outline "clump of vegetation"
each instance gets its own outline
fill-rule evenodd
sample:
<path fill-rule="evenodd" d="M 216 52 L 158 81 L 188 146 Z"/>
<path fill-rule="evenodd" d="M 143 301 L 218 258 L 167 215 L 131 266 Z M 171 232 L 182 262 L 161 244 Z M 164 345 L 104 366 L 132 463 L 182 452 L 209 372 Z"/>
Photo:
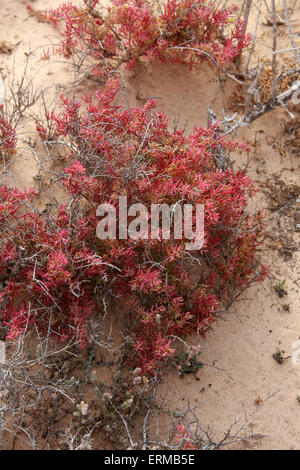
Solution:
<path fill-rule="evenodd" d="M 259 269 L 255 259 L 256 251 L 263 238 L 264 226 L 262 213 L 246 214 L 247 201 L 255 192 L 253 185 L 243 171 L 217 170 L 213 154 L 222 145 L 225 150 L 247 150 L 246 145 L 216 137 L 216 127 L 195 129 L 193 134 L 186 137 L 182 131 L 170 132 L 166 115 L 155 112 L 155 104 L 152 99 L 144 107 L 126 110 L 112 103 L 118 88 L 117 81 L 109 79 L 103 91 L 97 93 L 95 102 L 89 97 L 84 111 L 80 102 L 63 97 L 64 111 L 59 114 L 51 113 L 47 120 L 52 132 L 39 123 L 38 130 L 44 143 L 57 141 L 68 150 L 68 165 L 62 171 L 62 180 L 65 188 L 72 198 L 71 205 L 63 205 L 46 216 L 34 210 L 16 215 L 17 208 L 12 205 L 10 215 L 15 217 L 15 224 L 11 226 L 8 218 L 3 219 L 6 229 L 2 232 L 2 251 L 10 253 L 2 268 L 2 275 L 9 282 L 2 296 L 1 314 L 10 338 L 15 338 L 22 332 L 25 325 L 47 332 L 51 321 L 51 331 L 60 341 L 75 338 L 83 348 L 88 341 L 87 322 L 97 311 L 115 310 L 118 303 L 124 299 L 124 320 L 127 325 L 130 339 L 127 350 L 128 361 L 148 373 L 157 373 L 160 365 L 173 355 L 172 336 L 185 336 L 192 333 L 205 334 L 219 309 L 229 305 L 239 290 L 254 279 L 261 280 L 266 276 L 266 269 Z M 185 245 L 189 239 L 175 240 L 173 235 L 166 240 L 161 228 L 154 239 L 142 232 L 136 239 L 98 239 L 96 235 L 98 204 L 109 202 L 118 210 L 120 195 L 126 196 L 128 205 L 141 203 L 148 207 L 152 204 L 176 204 L 180 201 L 193 205 L 202 204 L 205 208 L 205 241 L 202 249 L 190 252 Z M 7 208 L 3 204 L 2 209 L 7 217 Z M 191 223 L 195 230 L 195 213 Z"/>
<path fill-rule="evenodd" d="M 277 283 L 274 287 L 274 289 L 278 296 L 281 298 L 288 294 L 287 289 L 286 291 L 285 284 L 286 280 L 285 279 L 282 281 Z"/>
<path fill-rule="evenodd" d="M 278 349 L 272 356 L 277 363 L 281 364 L 285 363 L 283 362 L 291 357 L 290 356 L 284 357 L 283 355 L 284 353 L 285 352 Z"/>
<path fill-rule="evenodd" d="M 126 298 L 132 341 L 127 353 L 145 371 L 153 373 L 161 362 L 172 356 L 171 336 L 196 332 L 204 334 L 213 320 L 221 300 L 230 303 L 235 293 L 253 278 L 262 280 L 266 271 L 259 272 L 255 260 L 255 254 L 263 235 L 263 218 L 261 212 L 252 216 L 244 214 L 248 198 L 255 193 L 252 183 L 242 172 L 220 171 L 216 169 L 212 152 L 221 144 L 227 149 L 245 149 L 243 145 L 215 138 L 215 129 L 198 129 L 188 138 L 181 131 L 171 132 L 167 130 L 167 119 L 165 115 L 153 112 L 155 102 L 151 101 L 143 107 L 127 111 L 111 103 L 118 89 L 117 82 L 109 80 L 103 92 L 99 92 L 95 104 L 89 98 L 85 113 L 80 114 L 81 104 L 64 98 L 65 111 L 60 115 L 51 114 L 52 139 L 71 144 L 72 151 L 68 155 L 69 165 L 63 169 L 63 184 L 73 198 L 72 211 L 65 204 L 46 217 L 36 211 L 18 212 L 27 194 L 2 188 L 2 258 L 1 275 L 9 282 L 2 295 L 1 314 L 10 338 L 17 338 L 26 325 L 48 332 L 51 317 L 51 330 L 60 341 L 75 337 L 83 348 L 87 340 L 86 322 L 100 307 Z M 154 241 L 143 235 L 137 240 L 99 240 L 96 236 L 96 209 L 99 204 L 110 200 L 117 209 L 120 195 L 126 196 L 129 203 L 158 204 L 166 202 L 173 205 L 182 200 L 192 205 L 205 204 L 205 245 L 201 251 L 192 254 L 185 249 L 186 240 L 164 239 L 161 232 Z M 38 126 L 41 137 L 45 142 L 48 131 Z M 192 271 L 192 265 L 197 271 L 197 277 Z"/>
<path fill-rule="evenodd" d="M 124 63 L 128 69 L 132 69 L 142 60 L 149 62 L 154 60 L 169 61 L 186 64 L 190 67 L 200 62 L 207 61 L 218 67 L 228 66 L 250 43 L 251 36 L 245 34 L 245 20 L 240 17 L 237 6 L 226 7 L 216 6 L 214 2 L 202 2 L 170 0 L 166 2 L 151 2 L 144 0 L 112 0 L 112 7 L 101 8 L 99 0 L 84 2 L 84 6 L 78 7 L 69 3 L 44 13 L 44 18 L 55 25 L 60 35 L 60 45 L 54 49 L 54 53 L 60 53 L 66 58 L 73 57 L 77 66 L 82 67 L 85 62 L 92 59 L 91 72 L 93 76 L 100 76 L 117 69 Z M 44 58 L 49 57 L 50 51 L 45 52 Z"/>
<path fill-rule="evenodd" d="M 279 350 L 277 350 L 272 356 L 277 363 L 282 364 L 283 364 L 284 360 L 284 358 L 281 351 Z"/>
<path fill-rule="evenodd" d="M 203 365 L 202 362 L 197 359 L 201 353 L 201 349 L 199 344 L 198 346 L 192 346 L 186 350 L 180 352 L 175 358 L 176 363 L 177 365 L 176 369 L 177 369 L 180 376 L 182 376 L 185 374 L 195 373 L 204 366 Z"/>

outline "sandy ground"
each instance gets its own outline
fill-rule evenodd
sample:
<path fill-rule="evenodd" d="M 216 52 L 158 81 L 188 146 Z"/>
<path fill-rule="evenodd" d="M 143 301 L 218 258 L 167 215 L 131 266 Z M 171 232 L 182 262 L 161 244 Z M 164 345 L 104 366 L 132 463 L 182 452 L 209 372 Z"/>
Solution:
<path fill-rule="evenodd" d="M 196 412 L 204 426 L 211 426 L 219 437 L 235 420 L 240 419 L 240 424 L 248 417 L 245 434 L 254 433 L 255 438 L 234 444 L 232 448 L 287 449 L 300 449 L 300 403 L 296 400 L 300 393 L 300 354 L 300 319 L 299 293 L 300 287 L 299 251 L 295 251 L 290 259 L 286 260 L 279 251 L 265 246 L 262 253 L 263 260 L 270 266 L 271 275 L 263 285 L 252 287 L 243 293 L 229 313 L 224 316 L 201 342 L 203 352 L 202 360 L 213 365 L 198 372 L 198 380 L 192 375 L 181 379 L 173 373 L 163 377 L 159 395 L 166 398 L 170 408 L 180 411 L 189 404 L 198 408 Z M 220 114 L 222 108 L 230 112 L 231 94 L 237 84 L 228 78 L 223 91 L 219 88 L 213 75 L 206 67 L 190 72 L 183 67 L 173 66 L 153 65 L 147 69 L 143 69 L 129 79 L 128 92 L 130 105 L 143 104 L 148 97 L 157 97 L 159 109 L 165 111 L 170 117 L 170 124 L 186 125 L 187 132 L 193 129 L 194 125 L 206 124 L 207 105 Z M 55 33 L 49 25 L 28 17 L 26 3 L 20 0 L 0 1 L 1 10 L 0 31 L 0 41 L 18 44 L 11 55 L 0 53 L 0 67 L 5 74 L 6 67 L 11 75 L 14 67 L 17 77 L 22 72 L 28 52 L 32 51 L 28 72 L 37 86 L 50 87 L 49 96 L 53 96 L 72 79 L 71 70 L 67 64 L 55 57 L 49 62 L 40 62 L 41 50 L 56 41 Z M 288 116 L 284 108 L 269 113 L 253 123 L 250 127 L 241 129 L 236 136 L 256 146 L 251 153 L 249 172 L 250 176 L 262 183 L 269 177 L 279 176 L 286 184 L 299 184 L 299 155 L 281 151 L 284 145 L 282 139 L 284 123 L 288 121 Z M 25 153 L 11 170 L 15 181 L 22 185 L 30 185 L 37 172 L 36 162 L 30 153 Z M 261 44 L 260 54 L 269 59 L 267 43 L 270 38 L 270 32 L 266 27 L 258 38 Z M 50 1 L 39 0 L 29 3 L 37 9 L 58 6 L 62 0 Z M 288 294 L 281 299 L 274 290 L 274 286 L 284 279 Z M 284 350 L 283 357 L 290 357 L 282 364 L 277 363 L 272 356 L 277 349 Z M 300 4 L 294 27 L 300 31 Z M 268 200 L 262 196 L 256 204 L 268 207 Z M 271 223 L 279 221 L 282 214 L 276 214 Z M 299 243 L 299 234 L 293 233 L 294 243 Z M 236 165 L 244 164 L 237 155 Z M 283 309 L 284 304 L 289 304 L 289 312 Z"/>

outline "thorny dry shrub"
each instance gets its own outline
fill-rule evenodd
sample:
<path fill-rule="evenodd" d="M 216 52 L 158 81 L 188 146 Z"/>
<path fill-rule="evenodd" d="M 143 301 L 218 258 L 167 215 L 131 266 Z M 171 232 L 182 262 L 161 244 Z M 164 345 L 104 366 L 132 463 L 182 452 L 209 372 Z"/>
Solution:
<path fill-rule="evenodd" d="M 76 65 L 81 68 L 85 62 L 93 63 L 90 73 L 97 77 L 117 69 L 124 63 L 128 69 L 133 69 L 140 60 L 185 63 L 191 67 L 197 63 L 207 61 L 221 67 L 230 64 L 250 42 L 251 36 L 245 34 L 245 21 L 239 17 L 238 7 L 223 7 L 212 2 L 202 2 L 170 0 L 165 2 L 140 0 L 112 0 L 112 7 L 101 8 L 99 0 L 86 1 L 82 7 L 75 6 L 70 3 L 64 4 L 57 9 L 44 12 L 44 18 L 55 25 L 59 33 L 60 45 L 44 53 L 44 59 L 49 58 L 51 52 L 60 53 L 66 58 L 74 57 Z"/>
<path fill-rule="evenodd" d="M 51 343 L 47 338 L 41 338 L 37 335 L 24 333 L 14 342 L 6 340 L 6 361 L 1 364 L 0 373 L 0 449 L 13 449 L 17 441 L 17 447 L 39 449 L 47 437 L 54 429 L 54 425 L 61 420 L 67 405 L 69 409 L 74 399 L 74 387 L 65 367 L 71 356 L 71 344 L 65 345 L 61 349 Z"/>
<path fill-rule="evenodd" d="M 189 407 L 181 411 L 171 409 L 166 401 L 157 399 L 156 394 L 159 382 L 156 377 L 141 376 L 141 369 L 137 368 L 131 371 L 124 371 L 122 356 L 113 361 L 107 361 L 108 351 L 102 342 L 103 352 L 99 354 L 100 348 L 93 345 L 80 352 L 72 342 L 60 347 L 48 338 L 44 338 L 31 332 L 25 332 L 13 343 L 7 341 L 7 361 L 0 367 L 0 449 L 64 449 L 68 450 L 109 449 L 145 450 L 166 449 L 191 449 L 198 450 L 219 448 L 241 439 L 241 432 L 246 429 L 248 420 L 236 420 L 224 433 L 223 437 L 217 438 L 211 430 L 203 428 L 196 409 Z M 104 378 L 101 372 L 103 365 L 111 367 L 111 378 Z M 248 439 L 256 438 L 250 435 Z"/>
<path fill-rule="evenodd" d="M 28 77 L 29 61 L 32 53 L 28 53 L 25 61 L 25 65 L 19 78 L 17 78 L 14 66 L 10 76 L 8 71 L 0 70 L 0 176 L 7 175 L 10 168 L 16 160 L 18 156 L 18 149 L 22 146 L 19 144 L 24 144 L 26 132 L 22 123 L 22 119 L 31 115 L 33 106 L 44 96 L 46 90 L 35 89 L 33 79 Z"/>
<path fill-rule="evenodd" d="M 2 104 L 0 104 L 0 157 L 3 162 L 7 161 L 15 153 L 16 139 L 16 132 L 12 125 L 7 121 Z"/>
<path fill-rule="evenodd" d="M 0 448 L 14 448 L 53 449 L 85 449 L 92 448 L 92 442 L 95 437 L 96 448 L 107 448 L 113 446 L 118 449 L 130 446 L 127 434 L 120 431 L 120 426 L 124 426 L 123 419 L 132 429 L 132 422 L 137 415 L 150 408 L 158 383 L 156 379 L 150 380 L 146 377 L 140 378 L 138 369 L 126 375 L 121 371 L 122 359 L 118 358 L 118 362 L 107 362 L 107 351 L 103 349 L 105 355 L 98 352 L 106 345 L 98 343 L 98 348 L 88 347 L 83 353 L 72 341 L 60 346 L 49 337 L 43 337 L 33 332 L 26 331 L 14 342 L 6 341 L 6 360 L 0 369 Z M 103 364 L 116 368 L 111 380 L 102 381 L 98 379 L 96 370 Z"/>
<path fill-rule="evenodd" d="M 251 94 L 249 102 L 249 111 L 252 112 L 254 106 L 262 105 L 268 103 L 270 100 L 274 89 L 272 67 L 270 63 L 264 63 L 264 66 L 262 70 L 254 93 Z M 276 71 L 277 81 L 276 85 L 277 91 L 276 97 L 277 96 L 286 91 L 299 77 L 299 72 L 293 72 L 293 70 L 297 70 L 297 65 L 295 61 L 286 59 L 283 63 L 277 66 Z M 238 85 L 231 95 L 230 99 L 231 109 L 241 112 L 245 110 L 245 97 L 253 78 L 251 79 L 246 79 L 244 83 Z"/>

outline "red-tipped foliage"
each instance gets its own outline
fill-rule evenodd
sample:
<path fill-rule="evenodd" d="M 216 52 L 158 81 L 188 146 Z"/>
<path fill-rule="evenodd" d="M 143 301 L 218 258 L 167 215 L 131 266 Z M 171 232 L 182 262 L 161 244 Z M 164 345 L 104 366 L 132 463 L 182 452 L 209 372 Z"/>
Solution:
<path fill-rule="evenodd" d="M 154 112 L 155 103 L 152 99 L 143 107 L 126 110 L 112 103 L 119 85 L 115 80 L 109 80 L 103 92 L 96 92 L 96 100 L 86 99 L 86 105 L 63 98 L 64 109 L 61 113 L 51 115 L 52 131 L 61 142 L 63 138 L 73 151 L 68 156 L 70 163 L 64 170 L 64 186 L 78 200 L 82 200 L 86 219 L 77 222 L 76 243 L 74 248 L 75 231 L 64 222 L 64 229 L 57 231 L 51 245 L 56 253 L 47 252 L 47 263 L 39 275 L 56 293 L 50 292 L 63 311 L 70 310 L 73 288 L 69 289 L 72 277 L 80 275 L 74 268 L 74 256 L 81 242 L 101 259 L 99 270 L 93 265 L 88 272 L 81 272 L 79 283 L 85 299 L 93 300 L 95 291 L 101 297 L 118 301 L 123 298 L 130 318 L 132 344 L 131 361 L 140 365 L 144 371 L 153 372 L 172 354 L 170 336 L 196 332 L 205 334 L 220 305 L 231 301 L 237 289 L 242 288 L 256 273 L 255 253 L 263 231 L 262 213 L 257 213 L 250 217 L 245 212 L 247 201 L 255 192 L 253 185 L 243 171 L 217 170 L 213 156 L 221 145 L 227 150 L 248 151 L 247 146 L 218 137 L 216 125 L 210 129 L 196 128 L 190 136 L 185 136 L 181 130 L 169 132 L 166 114 Z M 163 239 L 161 232 L 158 240 L 145 239 L 133 240 L 98 240 L 95 234 L 97 221 L 95 216 L 97 206 L 102 203 L 111 203 L 118 209 L 120 195 L 127 196 L 128 205 L 141 203 L 150 208 L 151 204 L 175 204 L 179 201 L 193 205 L 203 204 L 205 211 L 205 242 L 202 251 L 186 252 L 185 240 Z M 62 297 L 62 285 L 68 286 L 68 296 Z M 40 240 L 42 232 L 40 228 L 36 241 Z M 46 298 L 44 293 L 38 287 L 39 295 Z M 84 323 L 86 317 L 84 313 L 80 325 Z M 71 311 L 67 320 L 71 322 Z M 94 307 L 89 303 L 91 312 Z"/>
<path fill-rule="evenodd" d="M 244 33 L 244 20 L 239 18 L 238 7 L 217 8 L 213 2 L 207 1 L 196 2 L 192 0 L 168 0 L 159 7 L 157 2 L 151 2 L 144 0 L 112 0 L 113 7 L 108 7 L 103 13 L 99 1 L 85 2 L 86 6 L 78 7 L 69 3 L 45 13 L 47 20 L 51 21 L 57 28 L 60 34 L 60 46 L 54 51 L 61 53 L 65 58 L 84 56 L 94 60 L 93 73 L 97 76 L 119 67 L 121 63 L 126 63 L 128 68 L 133 68 L 140 59 L 144 59 L 149 62 L 155 60 L 185 63 L 192 66 L 199 62 L 206 61 L 222 67 L 230 63 L 250 43 L 250 36 Z"/>
<path fill-rule="evenodd" d="M 63 184 L 74 200 L 70 204 L 59 207 L 56 213 L 40 213 L 27 205 L 36 193 L 32 190 L 22 191 L 0 187 L 0 279 L 2 287 L 0 294 L 0 318 L 10 339 L 15 339 L 28 328 L 37 328 L 41 332 L 67 341 L 75 339 L 83 348 L 89 339 L 87 321 L 94 313 L 111 308 L 122 316 L 128 328 L 128 363 L 140 366 L 144 373 L 156 373 L 162 363 L 173 355 L 172 337 L 196 333 L 205 334 L 220 307 L 229 303 L 243 286 L 254 277 L 258 275 L 255 254 L 263 232 L 263 218 L 259 212 L 250 217 L 246 213 L 247 201 L 255 192 L 253 185 L 243 171 L 222 171 L 216 168 L 214 156 L 222 146 L 227 152 L 233 150 L 248 151 L 247 145 L 224 140 L 217 131 L 217 124 L 209 129 L 195 128 L 191 135 L 185 136 L 182 130 L 169 131 L 167 115 L 155 111 L 155 102 L 151 100 L 141 108 L 124 109 L 113 102 L 118 89 L 118 81 L 108 79 L 104 90 L 97 92 L 94 102 L 91 96 L 80 103 L 62 96 L 63 111 L 59 114 L 48 113 L 46 126 L 36 123 L 42 139 L 47 139 L 51 128 L 51 139 L 66 143 L 68 163 L 63 170 Z M 203 204 L 205 212 L 205 240 L 202 250 L 186 251 L 186 240 L 165 239 L 160 231 L 157 239 L 99 239 L 96 235 L 97 218 L 96 209 L 100 203 L 110 203 L 118 210 L 119 195 L 126 196 L 128 205 L 141 203 L 150 209 L 151 204 Z"/>
<path fill-rule="evenodd" d="M 65 206 L 61 206 L 57 215 L 48 219 L 34 211 L 24 212 L 18 215 L 17 223 L 8 226 L 6 232 L 1 235 L 0 277 L 9 283 L 2 295 L 2 301 L 0 308 L 0 314 L 4 322 L 9 328 L 8 334 L 9 338 L 15 338 L 27 328 L 34 325 L 46 334 L 49 330 L 61 339 L 69 340 L 76 337 L 81 347 L 86 343 L 86 319 L 96 310 L 96 303 L 94 294 L 95 284 L 98 278 L 103 276 L 105 272 L 101 258 L 87 245 L 94 234 L 93 228 L 87 220 L 78 217 L 71 221 Z M 19 200 L 15 198 L 15 208 L 10 210 L 15 216 Z"/>

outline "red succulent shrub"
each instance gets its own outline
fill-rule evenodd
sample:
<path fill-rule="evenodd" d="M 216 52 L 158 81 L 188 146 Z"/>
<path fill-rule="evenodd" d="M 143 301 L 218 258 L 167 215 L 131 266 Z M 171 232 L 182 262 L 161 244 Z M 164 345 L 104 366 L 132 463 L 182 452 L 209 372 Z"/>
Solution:
<path fill-rule="evenodd" d="M 178 424 L 177 427 L 177 433 L 175 436 L 178 444 L 180 444 L 180 450 L 198 450 L 197 446 L 191 442 L 192 438 L 191 437 L 191 433 L 190 429 L 186 426 L 182 424 Z"/>
<path fill-rule="evenodd" d="M 152 99 L 143 107 L 126 110 L 113 103 L 119 82 L 109 79 L 103 91 L 97 91 L 95 101 L 90 97 L 85 98 L 85 103 L 62 98 L 64 109 L 60 114 L 52 113 L 48 121 L 51 126 L 53 138 L 65 143 L 68 150 L 69 165 L 64 170 L 64 186 L 79 203 L 85 215 L 79 223 L 81 243 L 88 247 L 90 256 L 98 256 L 101 263 L 88 272 L 81 274 L 80 283 L 84 284 L 84 275 L 89 275 L 86 285 L 92 298 L 97 277 L 97 294 L 114 302 L 123 299 L 127 305 L 132 342 L 128 353 L 132 363 L 138 362 L 143 371 L 153 373 L 161 363 L 173 354 L 170 338 L 194 333 L 205 334 L 219 309 L 231 301 L 238 290 L 253 278 L 261 279 L 266 275 L 264 270 L 259 275 L 255 255 L 262 238 L 264 226 L 262 213 L 258 212 L 250 216 L 245 212 L 248 200 L 256 191 L 253 184 L 243 171 L 217 170 L 214 156 L 221 145 L 228 153 L 232 150 L 248 151 L 247 145 L 227 140 L 219 136 L 217 124 L 208 129 L 196 128 L 188 137 L 180 130 L 169 132 L 167 115 L 155 111 L 155 103 Z M 128 205 L 141 203 L 150 208 L 151 204 L 175 204 L 179 201 L 193 205 L 203 204 L 205 212 L 205 240 L 202 250 L 188 252 L 185 248 L 186 240 L 164 239 L 161 232 L 158 239 L 112 239 L 101 240 L 96 237 L 96 209 L 99 204 L 110 203 L 118 210 L 119 195 L 126 196 Z M 67 263 L 68 253 L 72 246 L 72 258 L 75 230 L 71 234 L 64 223 L 64 238 L 68 238 L 68 249 L 51 256 L 40 278 L 56 284 L 60 293 L 63 285 L 68 286 L 74 272 Z M 70 293 L 61 301 L 71 305 Z M 85 299 L 89 298 L 85 290 Z"/>
<path fill-rule="evenodd" d="M 152 99 L 143 107 L 126 110 L 112 103 L 118 90 L 118 81 L 109 79 L 104 90 L 96 92 L 96 100 L 85 98 L 86 104 L 62 97 L 64 109 L 60 114 L 51 113 L 46 117 L 53 138 L 66 143 L 69 164 L 63 170 L 63 184 L 74 200 L 70 206 L 64 205 L 48 216 L 26 207 L 26 201 L 34 196 L 34 190 L 22 192 L 1 187 L 0 221 L 2 225 L 1 238 L 0 275 L 8 284 L 1 293 L 0 315 L 10 338 L 15 338 L 27 328 L 34 327 L 46 332 L 50 331 L 61 340 L 76 339 L 82 347 L 87 343 L 87 320 L 104 305 L 119 305 L 120 299 L 126 307 L 125 315 L 129 331 L 128 362 L 140 366 L 143 372 L 153 373 L 173 354 L 172 337 L 196 333 L 205 334 L 219 309 L 231 301 L 236 292 L 254 277 L 259 278 L 255 256 L 263 231 L 263 218 L 261 212 L 250 216 L 245 213 L 247 201 L 255 192 L 252 182 L 242 171 L 216 169 L 214 154 L 222 145 L 228 152 L 233 149 L 248 150 L 246 145 L 226 140 L 218 135 L 217 124 L 209 129 L 195 128 L 193 133 L 186 137 L 181 129 L 170 133 L 166 114 L 155 112 L 155 103 Z M 99 239 L 96 235 L 98 205 L 109 202 L 118 209 L 119 195 L 126 196 L 128 204 L 141 203 L 148 207 L 152 204 L 175 204 L 181 201 L 192 205 L 203 204 L 205 209 L 205 241 L 201 250 L 187 251 L 185 246 L 186 240 L 165 239 L 161 231 L 155 238 Z M 47 128 L 37 124 L 41 137 L 45 139 Z"/>
<path fill-rule="evenodd" d="M 173 355 L 172 342 L 174 337 L 196 333 L 204 335 L 220 310 L 229 304 L 240 289 L 253 279 L 262 279 L 266 271 L 259 272 L 255 256 L 263 235 L 264 226 L 262 213 L 258 212 L 250 216 L 246 212 L 248 199 L 256 193 L 253 184 L 243 171 L 217 169 L 215 158 L 221 147 L 228 153 L 233 150 L 249 151 L 246 144 L 226 140 L 220 135 L 217 123 L 208 129 L 197 128 L 187 137 L 182 130 L 168 131 L 168 116 L 155 110 L 156 102 L 150 99 L 142 108 L 125 109 L 113 103 L 119 86 L 117 81 L 109 77 L 103 91 L 98 90 L 94 99 L 88 96 L 81 101 L 62 96 L 62 109 L 60 113 L 48 112 L 44 123 L 36 121 L 36 129 L 45 144 L 50 140 L 66 147 L 66 166 L 62 170 L 62 181 L 72 201 L 47 214 L 27 206 L 35 191 L 23 192 L 0 187 L 0 225 L 5 228 L 0 232 L 0 280 L 3 285 L 0 295 L 0 320 L 9 338 L 14 339 L 30 327 L 63 340 L 75 340 L 83 348 L 89 340 L 88 320 L 98 311 L 118 308 L 122 300 L 124 322 L 128 329 L 127 359 L 129 364 L 140 367 L 142 373 L 156 374 L 161 365 Z M 83 55 L 93 60 L 93 70 L 96 75 L 108 72 L 125 62 L 131 68 L 139 59 L 183 62 L 191 66 L 205 59 L 223 67 L 239 55 L 250 39 L 244 35 L 243 20 L 237 20 L 235 8 L 216 9 L 213 3 L 169 0 L 160 8 L 145 0 L 113 0 L 113 5 L 102 15 L 97 1 L 86 1 L 84 7 L 77 7 L 69 3 L 45 13 L 45 17 L 58 27 L 61 41 L 58 51 L 66 57 Z M 118 214 L 120 196 L 126 197 L 128 206 L 139 203 L 148 208 L 155 204 L 204 206 L 204 243 L 201 249 L 190 251 L 186 248 L 187 239 L 178 240 L 173 234 L 167 238 L 160 228 L 152 238 L 148 232 L 136 238 L 121 237 L 117 230 L 115 239 L 99 239 L 96 234 L 98 205 L 110 203 Z M 5 121 L 0 121 L 0 151 L 15 147 L 15 133 Z M 192 213 L 191 226 L 195 231 L 196 217 Z"/>
<path fill-rule="evenodd" d="M 59 32 L 60 44 L 54 51 L 60 53 L 66 58 L 77 58 L 77 64 L 83 63 L 83 59 L 93 59 L 93 74 L 97 76 L 117 68 L 124 62 L 128 68 L 133 68 L 140 59 L 144 59 L 148 62 L 154 60 L 178 62 L 187 64 L 191 67 L 197 63 L 206 61 L 222 67 L 228 65 L 249 44 L 251 37 L 245 34 L 244 20 L 239 17 L 238 7 L 234 6 L 223 8 L 210 1 L 196 2 L 192 0 L 168 0 L 161 5 L 157 2 L 150 2 L 146 0 L 112 0 L 112 6 L 102 11 L 99 1 L 86 1 L 82 7 L 77 7 L 71 3 L 65 4 L 56 9 L 44 13 L 45 18 L 54 24 Z M 44 57 L 49 57 L 48 50 Z"/>
<path fill-rule="evenodd" d="M 88 247 L 88 233 L 94 230 L 84 218 L 78 217 L 74 219 L 68 214 L 65 206 L 60 207 L 56 216 L 48 218 L 34 210 L 27 211 L 19 210 L 19 201 L 15 198 L 11 204 L 15 204 L 10 212 L 16 219 L 15 223 L 9 223 L 6 229 L 1 232 L 0 243 L 0 278 L 6 280 L 7 286 L 0 294 L 0 318 L 8 328 L 8 338 L 16 338 L 24 332 L 24 328 L 36 327 L 46 334 L 49 330 L 61 340 L 68 340 L 75 338 L 82 348 L 86 343 L 86 320 L 96 308 L 96 302 L 94 298 L 95 281 L 106 273 L 101 258 Z M 2 208 L 0 203 L 0 214 Z"/>

